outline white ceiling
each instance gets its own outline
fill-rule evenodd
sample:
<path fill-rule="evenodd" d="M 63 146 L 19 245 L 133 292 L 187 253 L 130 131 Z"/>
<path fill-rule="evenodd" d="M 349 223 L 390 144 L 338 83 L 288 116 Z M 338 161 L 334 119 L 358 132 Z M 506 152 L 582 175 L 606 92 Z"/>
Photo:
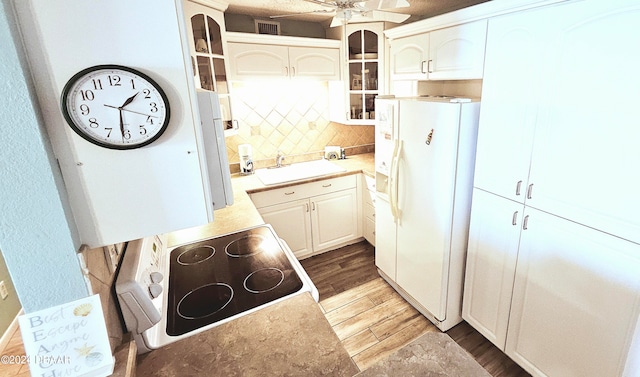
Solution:
<path fill-rule="evenodd" d="M 229 13 L 248 15 L 257 18 L 262 18 L 267 19 L 273 15 L 281 15 L 327 9 L 327 7 L 302 0 L 228 0 L 229 5 L 227 11 Z M 405 23 L 411 22 L 439 15 L 484 2 L 489 0 L 406 0 L 410 3 L 410 7 L 394 9 L 393 12 L 413 15 Z M 329 13 L 327 14 L 318 14 L 298 15 L 287 19 L 290 19 L 318 22 L 330 21 L 334 15 Z"/>

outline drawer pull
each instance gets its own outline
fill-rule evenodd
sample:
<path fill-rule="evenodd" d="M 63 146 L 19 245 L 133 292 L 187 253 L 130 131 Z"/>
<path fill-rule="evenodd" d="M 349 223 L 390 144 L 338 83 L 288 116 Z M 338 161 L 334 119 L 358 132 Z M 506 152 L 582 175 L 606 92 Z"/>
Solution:
<path fill-rule="evenodd" d="M 327 188 L 327 187 L 331 187 L 332 186 L 331 182 L 330 184 L 324 185 L 322 185 L 322 187 Z"/>
<path fill-rule="evenodd" d="M 524 217 L 522 229 L 525 230 L 529 229 L 528 228 L 528 223 L 529 215 L 528 215 Z"/>
<path fill-rule="evenodd" d="M 518 211 L 515 211 L 513 214 L 512 221 L 512 225 L 517 225 L 517 219 Z"/>
<path fill-rule="evenodd" d="M 528 186 L 527 193 L 527 199 L 531 199 L 532 197 L 532 192 L 533 184 L 531 184 Z"/>
<path fill-rule="evenodd" d="M 309 212 L 309 204 L 307 203 L 305 203 L 306 208 L 306 212 Z"/>
<path fill-rule="evenodd" d="M 515 195 L 518 196 L 520 195 L 521 187 L 521 185 L 523 181 L 521 180 L 517 182 Z"/>
<path fill-rule="evenodd" d="M 292 192 L 286 192 L 283 194 L 287 195 L 291 195 L 295 193 L 295 191 L 290 191 Z"/>

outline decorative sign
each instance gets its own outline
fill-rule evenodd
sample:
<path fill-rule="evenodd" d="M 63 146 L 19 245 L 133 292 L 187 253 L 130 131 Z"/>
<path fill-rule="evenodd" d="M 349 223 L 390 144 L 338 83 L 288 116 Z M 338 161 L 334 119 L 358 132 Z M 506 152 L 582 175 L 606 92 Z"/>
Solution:
<path fill-rule="evenodd" d="M 99 296 L 98 294 L 58 306 L 27 314 L 19 317 L 19 322 L 26 354 L 25 361 L 29 363 L 30 372 L 32 376 L 55 377 L 62 376 L 103 377 L 113 374 L 114 363 Z"/>

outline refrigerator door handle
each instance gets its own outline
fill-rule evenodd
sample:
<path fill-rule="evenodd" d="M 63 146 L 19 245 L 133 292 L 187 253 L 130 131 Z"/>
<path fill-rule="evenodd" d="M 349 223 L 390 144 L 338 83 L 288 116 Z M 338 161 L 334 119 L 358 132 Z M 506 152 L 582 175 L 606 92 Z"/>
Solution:
<path fill-rule="evenodd" d="M 390 166 L 389 173 L 389 177 L 387 181 L 387 192 L 389 195 L 389 202 L 392 215 L 395 223 L 396 222 L 397 216 L 394 203 L 395 178 L 394 174 L 396 165 L 396 156 L 398 148 L 398 141 L 396 138 L 394 141 L 394 146 Z"/>
<path fill-rule="evenodd" d="M 402 151 L 403 143 L 400 139 L 397 142 L 397 148 L 394 157 L 394 169 L 391 174 L 393 181 L 392 185 L 390 198 L 391 210 L 394 217 L 395 222 L 400 222 L 400 211 L 398 205 L 399 199 L 398 195 L 399 181 L 399 161 Z"/>

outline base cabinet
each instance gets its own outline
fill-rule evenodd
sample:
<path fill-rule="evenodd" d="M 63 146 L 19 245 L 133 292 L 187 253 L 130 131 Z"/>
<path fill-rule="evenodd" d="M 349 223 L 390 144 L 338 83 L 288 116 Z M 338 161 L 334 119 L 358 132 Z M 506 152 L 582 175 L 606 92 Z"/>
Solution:
<path fill-rule="evenodd" d="M 533 376 L 623 376 L 626 363 L 633 363 L 638 357 L 629 351 L 640 312 L 640 258 L 639 245 L 523 205 L 475 188 L 473 200 L 462 317 Z"/>
<path fill-rule="evenodd" d="M 278 235 L 285 240 L 297 258 L 301 259 L 345 245 L 352 241 L 362 237 L 362 226 L 360 198 L 356 176 L 347 176 L 262 192 L 252 195 L 252 199 L 265 222 L 271 224 Z"/>

